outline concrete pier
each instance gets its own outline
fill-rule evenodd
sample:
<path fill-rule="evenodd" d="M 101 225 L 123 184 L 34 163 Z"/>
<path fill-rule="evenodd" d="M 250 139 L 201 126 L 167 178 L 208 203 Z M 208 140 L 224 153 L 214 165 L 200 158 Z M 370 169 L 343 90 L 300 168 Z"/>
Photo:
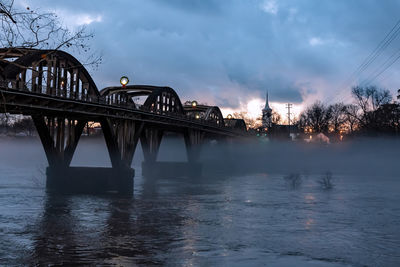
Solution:
<path fill-rule="evenodd" d="M 100 194 L 115 193 L 129 195 L 133 194 L 133 180 L 135 172 L 133 168 L 122 168 L 118 169 L 98 167 L 77 167 L 57 168 L 47 167 L 46 172 L 47 177 L 46 186 L 48 191 L 53 192 L 69 194 L 74 194 L 78 193 L 87 194 Z"/>

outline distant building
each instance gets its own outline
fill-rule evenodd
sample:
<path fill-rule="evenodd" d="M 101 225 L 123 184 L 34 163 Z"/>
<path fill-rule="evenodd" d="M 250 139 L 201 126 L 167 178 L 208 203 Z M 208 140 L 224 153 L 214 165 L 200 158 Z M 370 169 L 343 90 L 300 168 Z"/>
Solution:
<path fill-rule="evenodd" d="M 267 90 L 266 95 L 266 101 L 265 106 L 262 110 L 262 127 L 264 128 L 268 128 L 272 127 L 272 110 L 269 105 L 268 92 Z"/>
<path fill-rule="evenodd" d="M 286 140 L 288 139 L 293 140 L 297 138 L 299 133 L 297 126 L 293 125 L 284 125 L 273 123 L 272 110 L 269 105 L 269 101 L 268 90 L 266 93 L 266 101 L 265 106 L 262 110 L 262 126 L 256 129 L 257 136 L 262 137 L 267 137 L 270 139 L 282 139 Z"/>

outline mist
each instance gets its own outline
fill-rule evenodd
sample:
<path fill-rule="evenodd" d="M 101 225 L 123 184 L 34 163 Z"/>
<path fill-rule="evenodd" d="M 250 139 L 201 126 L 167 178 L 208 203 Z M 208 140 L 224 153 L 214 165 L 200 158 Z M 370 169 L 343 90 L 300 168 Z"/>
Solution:
<path fill-rule="evenodd" d="M 295 173 L 300 173 L 315 174 L 327 172 L 327 171 L 338 174 L 386 175 L 394 175 L 399 174 L 397 162 L 400 146 L 400 140 L 392 138 L 362 138 L 330 144 L 295 142 L 258 140 L 246 143 L 206 147 L 201 157 L 205 164 L 205 172 L 209 163 L 216 170 L 220 169 L 225 170 L 232 174 L 239 173 L 247 173 L 251 174 L 260 173 L 272 173 L 276 174 Z"/>
<path fill-rule="evenodd" d="M 224 141 L 209 140 L 202 146 L 199 161 L 202 165 L 203 176 L 225 175 L 232 176 L 246 174 L 258 174 L 262 173 L 275 174 L 301 173 L 306 174 L 320 174 L 328 171 L 337 174 L 356 174 L 373 176 L 386 175 L 398 175 L 400 171 L 398 167 L 398 157 L 400 149 L 400 140 L 393 138 L 358 138 L 337 143 L 326 144 L 279 141 L 269 141 L 265 139 L 252 139 L 229 143 Z M 1 150 L 0 157 L 0 164 L 11 168 L 29 168 L 40 166 L 47 166 L 46 157 L 39 139 L 35 137 L 23 137 L 13 138 L 0 139 Z M 71 166 L 106 167 L 111 167 L 110 160 L 103 136 L 82 137 L 77 147 Z M 157 159 L 161 162 L 187 162 L 186 147 L 182 136 L 170 134 L 163 138 Z M 144 159 L 140 141 L 135 152 L 132 167 L 139 170 Z M 164 177 L 173 177 L 175 173 L 164 173 Z"/>

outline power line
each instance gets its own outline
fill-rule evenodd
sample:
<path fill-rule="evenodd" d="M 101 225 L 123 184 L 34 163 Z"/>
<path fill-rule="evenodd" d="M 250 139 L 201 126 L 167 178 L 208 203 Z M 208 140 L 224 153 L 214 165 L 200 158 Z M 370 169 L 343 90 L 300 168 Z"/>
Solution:
<path fill-rule="evenodd" d="M 361 64 L 353 73 L 349 78 L 349 79 L 351 83 L 352 77 L 352 76 L 356 76 L 360 74 L 366 69 L 370 66 L 375 59 L 382 54 L 382 53 L 388 46 L 398 35 L 400 31 L 400 19 L 399 19 L 389 32 L 388 32 L 384 38 L 362 63 Z"/>
<path fill-rule="evenodd" d="M 400 30 L 400 26 L 394 33 L 392 33 L 389 39 L 385 41 L 385 40 L 396 27 L 399 26 L 400 22 L 400 19 L 396 24 L 386 36 L 378 45 L 376 49 L 370 54 L 370 56 L 373 55 L 361 68 L 359 72 L 363 72 L 378 56 L 382 54 L 382 53 L 394 39 L 398 36 Z"/>
<path fill-rule="evenodd" d="M 370 73 L 370 75 L 361 82 L 360 85 L 365 85 L 367 84 L 372 80 L 371 77 L 374 77 L 376 74 L 377 73 L 384 68 L 387 64 L 400 50 L 400 49 L 398 50 L 397 50 L 383 62 L 380 66 Z"/>
<path fill-rule="evenodd" d="M 354 78 L 358 76 L 370 66 L 382 53 L 390 44 L 394 39 L 396 39 L 400 32 L 400 18 L 396 23 L 381 41 L 377 46 L 359 66 L 349 77 L 349 78 L 345 80 L 340 87 L 339 91 L 331 100 L 326 102 L 331 102 L 336 99 L 343 94 L 343 91 L 347 86 L 350 83 L 354 80 Z M 394 62 L 390 65 L 391 66 Z"/>
<path fill-rule="evenodd" d="M 370 84 L 383 73 L 389 68 L 400 58 L 400 53 L 398 56 L 393 59 L 395 60 L 393 60 L 385 67 L 378 73 L 374 76 L 373 77 L 372 79 L 366 80 L 365 85 L 366 86 Z M 394 57 L 390 57 L 387 61 L 384 62 L 386 63 L 392 58 Z M 394 56 L 396 53 L 400 52 L 400 48 L 395 54 L 392 55 Z"/>

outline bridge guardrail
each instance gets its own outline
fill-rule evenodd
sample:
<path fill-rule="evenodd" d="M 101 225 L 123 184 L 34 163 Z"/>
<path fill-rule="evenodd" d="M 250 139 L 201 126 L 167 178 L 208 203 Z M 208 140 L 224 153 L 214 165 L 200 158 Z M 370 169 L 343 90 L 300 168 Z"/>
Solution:
<path fill-rule="evenodd" d="M 42 87 L 41 93 L 37 92 L 32 92 L 26 85 L 17 87 L 18 86 L 12 86 L 17 82 L 14 80 L 0 80 L 0 87 L 13 90 L 22 91 L 27 91 L 33 94 L 43 95 L 50 96 L 60 99 L 73 100 L 83 102 L 94 103 L 102 105 L 113 106 L 131 109 L 132 110 L 139 110 L 150 113 L 154 113 L 160 115 L 168 116 L 169 117 L 183 119 L 196 123 L 215 127 L 224 128 L 231 131 L 238 132 L 242 132 L 237 129 L 232 128 L 224 125 L 218 125 L 212 121 L 206 120 L 202 118 L 198 118 L 198 119 L 190 117 L 185 114 L 181 114 L 173 112 L 159 110 L 155 112 L 148 109 L 142 106 L 138 106 L 134 104 L 123 101 L 120 101 L 117 99 L 113 101 L 104 96 L 96 96 L 86 95 L 81 93 L 77 94 L 73 97 L 69 97 L 64 95 L 51 94 L 43 93 L 47 91 L 47 88 L 44 84 Z"/>

